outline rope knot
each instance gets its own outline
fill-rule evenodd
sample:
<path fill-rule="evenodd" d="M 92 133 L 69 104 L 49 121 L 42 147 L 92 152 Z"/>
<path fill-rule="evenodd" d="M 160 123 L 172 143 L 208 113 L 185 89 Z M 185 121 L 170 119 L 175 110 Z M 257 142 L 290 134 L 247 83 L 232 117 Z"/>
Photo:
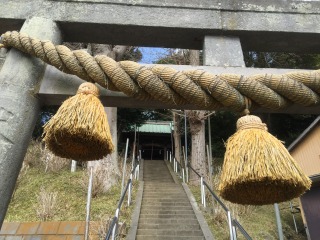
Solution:
<path fill-rule="evenodd" d="M 247 129 L 253 129 L 251 128 L 259 129 L 267 131 L 268 130 L 266 124 L 262 123 L 261 119 L 259 117 L 252 115 L 246 115 L 248 116 L 244 116 L 238 119 L 237 124 L 237 131 Z"/>
<path fill-rule="evenodd" d="M 97 98 L 99 95 L 99 91 L 98 87 L 94 84 L 89 82 L 85 82 L 80 85 L 78 89 L 77 94 L 81 93 L 86 94 L 92 94 L 96 96 Z"/>

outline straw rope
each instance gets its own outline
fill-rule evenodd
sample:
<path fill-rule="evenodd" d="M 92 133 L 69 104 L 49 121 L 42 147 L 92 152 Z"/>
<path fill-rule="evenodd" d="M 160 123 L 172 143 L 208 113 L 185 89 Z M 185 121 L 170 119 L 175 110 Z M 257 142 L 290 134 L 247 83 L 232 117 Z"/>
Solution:
<path fill-rule="evenodd" d="M 38 58 L 66 73 L 75 75 L 89 82 L 95 82 L 103 87 L 113 91 L 120 91 L 130 97 L 146 101 L 153 99 L 161 102 L 178 106 L 184 104 L 192 104 L 202 109 L 214 110 L 225 109 L 236 111 L 241 111 L 245 109 L 245 97 L 251 100 L 254 105 L 272 109 L 279 109 L 284 108 L 294 103 L 304 106 L 313 106 L 320 103 L 320 70 L 292 72 L 280 75 L 263 74 L 248 76 L 233 74 L 222 74 L 216 75 L 200 70 L 177 71 L 172 68 L 158 65 L 150 67 L 146 67 L 131 61 L 124 61 L 116 62 L 112 59 L 104 55 L 93 57 L 85 51 L 78 50 L 72 51 L 67 47 L 60 45 L 55 46 L 49 41 L 43 41 L 30 37 L 26 34 L 14 32 L 7 32 L 1 36 L 3 47 L 13 47 Z"/>

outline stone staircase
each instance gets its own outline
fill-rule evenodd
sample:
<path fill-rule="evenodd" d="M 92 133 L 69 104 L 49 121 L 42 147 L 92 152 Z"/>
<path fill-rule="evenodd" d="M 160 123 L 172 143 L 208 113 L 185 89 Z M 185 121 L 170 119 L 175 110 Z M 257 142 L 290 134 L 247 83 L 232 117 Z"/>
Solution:
<path fill-rule="evenodd" d="M 185 191 L 180 183 L 175 183 L 175 182 L 164 161 L 154 160 L 145 160 L 144 162 L 143 179 L 144 183 L 142 200 L 137 232 L 136 240 L 171 240 L 175 239 L 196 240 L 205 239 L 196 216 Z"/>

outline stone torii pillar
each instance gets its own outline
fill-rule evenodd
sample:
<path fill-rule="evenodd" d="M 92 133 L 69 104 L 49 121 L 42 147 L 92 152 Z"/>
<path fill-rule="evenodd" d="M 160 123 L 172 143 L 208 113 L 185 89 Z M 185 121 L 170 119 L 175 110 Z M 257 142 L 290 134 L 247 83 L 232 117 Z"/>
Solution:
<path fill-rule="evenodd" d="M 7 56 L 0 73 L 0 87 L 1 91 L 0 98 L 0 174 L 1 178 L 0 185 L 0 230 L 4 220 L 22 163 L 40 110 L 40 101 L 37 96 L 38 90 L 40 86 L 40 82 L 43 76 L 45 68 L 45 64 L 40 60 L 29 56 L 15 49 L 11 49 Z M 50 40 L 56 44 L 61 43 L 61 34 L 56 23 L 49 19 L 36 17 L 26 20 L 21 29 L 21 32 L 26 33 L 37 38 Z"/>

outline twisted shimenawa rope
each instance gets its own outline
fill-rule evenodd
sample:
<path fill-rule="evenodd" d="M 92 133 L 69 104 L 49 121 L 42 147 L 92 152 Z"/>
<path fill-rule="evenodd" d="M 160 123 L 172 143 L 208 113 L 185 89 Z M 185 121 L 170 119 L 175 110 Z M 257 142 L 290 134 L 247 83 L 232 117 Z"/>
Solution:
<path fill-rule="evenodd" d="M 112 59 L 104 55 L 100 55 L 93 57 L 85 51 L 79 50 L 72 51 L 67 47 L 60 45 L 55 46 L 49 41 L 42 41 L 14 31 L 2 34 L 2 44 L 6 47 L 13 47 L 38 58 L 66 73 L 76 75 L 84 80 L 97 83 L 103 87 L 115 91 L 120 91 L 128 96 L 143 100 L 155 99 L 162 102 L 178 106 L 182 104 L 192 104 L 197 106 L 201 109 L 216 110 L 221 108 L 236 111 L 242 111 L 245 107 L 245 97 L 251 99 L 256 105 L 271 109 L 279 109 L 295 103 L 305 106 L 312 106 L 320 103 L 320 70 L 291 72 L 286 74 L 280 75 L 263 74 L 250 76 L 245 76 L 234 74 L 224 74 L 214 75 L 201 70 L 177 71 L 169 67 L 157 65 L 150 67 L 146 67 L 131 61 L 124 61 L 116 62 Z"/>

